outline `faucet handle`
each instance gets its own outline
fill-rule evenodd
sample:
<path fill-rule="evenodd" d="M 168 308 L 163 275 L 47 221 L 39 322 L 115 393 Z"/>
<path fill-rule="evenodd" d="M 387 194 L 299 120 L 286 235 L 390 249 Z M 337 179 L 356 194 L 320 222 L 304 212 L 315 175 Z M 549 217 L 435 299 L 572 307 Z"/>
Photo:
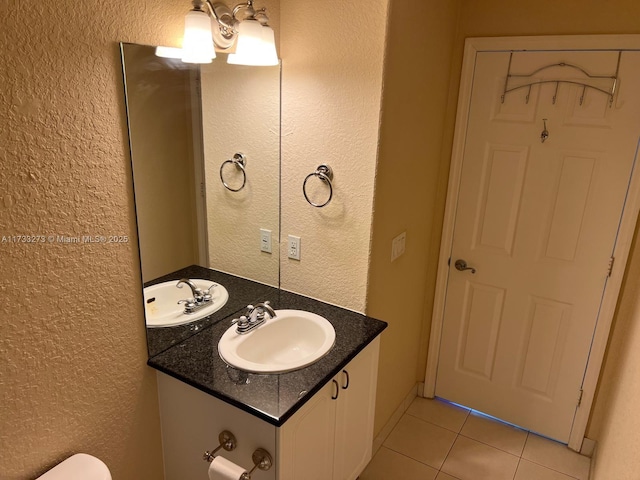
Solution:
<path fill-rule="evenodd" d="M 243 315 L 238 318 L 232 320 L 231 325 L 237 324 L 237 331 L 241 331 L 246 328 L 249 324 L 249 320 L 247 316 Z"/>
<path fill-rule="evenodd" d="M 185 308 L 184 313 L 188 314 L 193 312 L 194 311 L 196 306 L 195 301 L 194 299 L 186 299 L 184 300 L 180 300 L 176 303 L 179 304 L 184 304 Z"/>

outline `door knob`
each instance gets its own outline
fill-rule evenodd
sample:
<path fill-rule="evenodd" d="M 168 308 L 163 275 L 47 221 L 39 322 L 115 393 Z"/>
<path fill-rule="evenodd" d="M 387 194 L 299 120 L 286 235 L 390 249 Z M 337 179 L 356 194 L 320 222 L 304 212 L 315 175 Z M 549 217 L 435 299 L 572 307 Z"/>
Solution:
<path fill-rule="evenodd" d="M 454 265 L 456 269 L 460 271 L 471 270 L 471 273 L 474 274 L 476 273 L 476 269 L 468 266 L 466 261 L 462 259 L 457 259 Z"/>

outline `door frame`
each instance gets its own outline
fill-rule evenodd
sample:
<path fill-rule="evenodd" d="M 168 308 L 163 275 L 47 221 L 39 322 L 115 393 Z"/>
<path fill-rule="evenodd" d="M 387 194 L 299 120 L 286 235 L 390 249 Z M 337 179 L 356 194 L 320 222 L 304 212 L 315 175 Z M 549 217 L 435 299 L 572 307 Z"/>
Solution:
<path fill-rule="evenodd" d="M 206 184 L 203 131 L 201 73 L 200 68 L 190 69 L 189 82 L 191 121 L 193 166 L 194 176 L 193 180 L 194 194 L 196 230 L 198 265 L 209 268 L 210 264 L 209 251 L 207 210 L 206 203 Z M 200 128 L 192 128 L 196 125 Z"/>
<path fill-rule="evenodd" d="M 467 130 L 476 56 L 478 52 L 527 51 L 597 50 L 640 50 L 640 35 L 581 35 L 569 36 L 512 37 L 467 38 L 465 43 L 447 195 L 436 281 L 425 381 L 424 396 L 430 398 L 434 397 L 443 321 L 454 226 Z M 576 411 L 568 445 L 573 450 L 580 452 L 590 415 L 611 328 L 640 208 L 640 173 L 637 168 L 633 168 L 622 216 L 614 248 L 615 265 L 610 277 L 606 282 L 600 310 L 583 381 L 581 402 Z"/>

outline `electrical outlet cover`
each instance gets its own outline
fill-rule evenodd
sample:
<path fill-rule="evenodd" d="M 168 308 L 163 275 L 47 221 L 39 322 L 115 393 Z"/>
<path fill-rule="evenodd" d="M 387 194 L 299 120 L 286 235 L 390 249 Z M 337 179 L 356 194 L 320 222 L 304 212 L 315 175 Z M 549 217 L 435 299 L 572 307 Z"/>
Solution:
<path fill-rule="evenodd" d="M 391 260 L 392 262 L 402 255 L 405 251 L 406 237 L 406 232 L 402 232 L 401 234 L 396 237 L 392 240 L 392 245 Z"/>
<path fill-rule="evenodd" d="M 288 235 L 288 258 L 296 260 L 300 260 L 300 246 L 301 240 L 299 236 Z"/>
<path fill-rule="evenodd" d="M 265 229 L 260 229 L 260 251 L 267 253 L 272 253 L 271 230 Z"/>

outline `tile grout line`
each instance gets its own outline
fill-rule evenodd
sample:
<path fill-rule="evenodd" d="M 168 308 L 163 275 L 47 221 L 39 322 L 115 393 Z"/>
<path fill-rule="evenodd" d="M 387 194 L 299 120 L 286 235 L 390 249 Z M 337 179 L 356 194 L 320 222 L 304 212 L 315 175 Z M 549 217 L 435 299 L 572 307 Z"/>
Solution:
<path fill-rule="evenodd" d="M 381 448 L 385 448 L 391 451 L 420 464 L 428 467 L 439 472 L 440 470 L 432 465 L 429 464 L 415 458 L 411 457 L 411 456 L 385 445 L 382 445 Z"/>
<path fill-rule="evenodd" d="M 461 433 L 474 410 L 468 409 L 464 409 L 466 412 L 464 420 L 457 431 L 421 417 L 407 410 L 404 414 L 410 416 L 415 419 L 443 429 L 455 434 L 455 438 L 443 460 L 439 469 L 436 469 L 438 473 L 442 472 L 455 478 L 442 469 L 459 437 L 463 437 L 467 439 L 478 443 L 488 447 L 515 457 L 518 459 L 515 472 L 512 480 L 515 480 L 522 460 L 527 461 L 539 466 L 568 477 L 574 480 L 581 480 L 580 478 L 573 475 L 525 457 L 524 455 L 528 441 L 532 432 L 521 428 L 517 429 L 526 433 L 526 437 L 521 449 L 520 454 L 516 454 Z M 427 463 L 423 462 L 401 452 L 385 446 L 387 448 L 410 459 L 418 462 L 431 468 L 435 468 Z"/>
<path fill-rule="evenodd" d="M 457 440 L 461 435 L 460 433 L 469 417 L 470 411 L 469 409 L 465 418 L 458 432 L 456 432 L 456 436 L 443 460 L 439 470 L 439 473 L 443 471 L 442 468 L 445 464 L 445 463 L 453 448 Z M 450 475 L 446 472 L 443 473 L 446 473 Z"/>
<path fill-rule="evenodd" d="M 445 427 L 440 424 L 435 423 L 431 421 L 418 416 L 407 411 L 404 415 L 407 415 L 417 419 L 431 424 L 444 429 L 453 433 L 459 434 L 462 429 L 464 425 L 464 421 L 459 431 L 453 430 L 449 428 Z M 468 417 L 469 413 L 468 411 L 467 413 L 467 417 L 465 418 L 465 422 Z"/>
<path fill-rule="evenodd" d="M 557 469 L 530 459 L 522 457 L 525 460 L 536 465 L 543 467 L 554 472 L 559 473 L 572 479 L 573 480 L 581 480 L 580 478 L 568 473 L 558 470 Z"/>
<path fill-rule="evenodd" d="M 516 468 L 514 472 L 513 479 L 511 480 L 515 480 L 519 469 L 520 464 L 522 460 L 522 459 L 521 455 L 518 459 L 518 462 Z"/>
<path fill-rule="evenodd" d="M 537 465 L 543 467 L 571 478 L 575 480 L 580 480 L 579 478 L 572 475 L 558 470 L 549 466 L 538 462 L 531 459 L 527 458 L 524 457 L 524 453 L 531 434 L 533 433 L 529 431 L 527 434 L 527 438 L 526 438 L 521 457 L 520 458 Z"/>
<path fill-rule="evenodd" d="M 529 439 L 530 431 L 526 431 L 526 435 L 525 440 L 523 444 L 521 452 L 519 456 L 518 462 L 515 473 L 514 474 L 513 480 L 516 480 L 516 477 L 518 473 L 519 467 L 523 459 L 523 455 L 526 447 L 526 445 Z"/>
<path fill-rule="evenodd" d="M 512 427 L 524 432 L 527 436 L 523 445 L 522 450 L 520 454 L 516 454 L 503 449 L 485 442 L 461 433 L 467 421 L 471 415 L 472 410 L 467 410 L 467 414 L 459 430 L 458 431 L 445 427 L 441 425 L 425 419 L 409 412 L 405 412 L 405 414 L 417 419 L 431 424 L 449 431 L 456 434 L 490 447 L 494 448 L 500 451 L 517 457 L 521 457 L 524 450 L 524 446 L 526 445 L 526 440 L 530 432 L 520 428 Z M 497 422 L 501 424 L 504 424 L 505 426 L 510 425 L 503 422 Z"/>
<path fill-rule="evenodd" d="M 451 452 L 457 440 L 460 435 L 461 434 L 457 433 L 456 436 L 443 460 L 439 470 L 439 472 L 440 472 L 444 471 L 442 469 L 444 466 L 447 459 Z M 448 474 L 446 475 L 450 475 L 446 472 L 443 472 Z"/>
<path fill-rule="evenodd" d="M 490 444 L 472 437 L 470 437 L 467 435 L 460 433 L 459 435 L 470 440 L 477 442 L 484 445 L 495 449 L 507 454 L 520 458 L 522 457 L 522 454 L 516 454 Z M 524 451 L 524 446 L 523 449 Z"/>

